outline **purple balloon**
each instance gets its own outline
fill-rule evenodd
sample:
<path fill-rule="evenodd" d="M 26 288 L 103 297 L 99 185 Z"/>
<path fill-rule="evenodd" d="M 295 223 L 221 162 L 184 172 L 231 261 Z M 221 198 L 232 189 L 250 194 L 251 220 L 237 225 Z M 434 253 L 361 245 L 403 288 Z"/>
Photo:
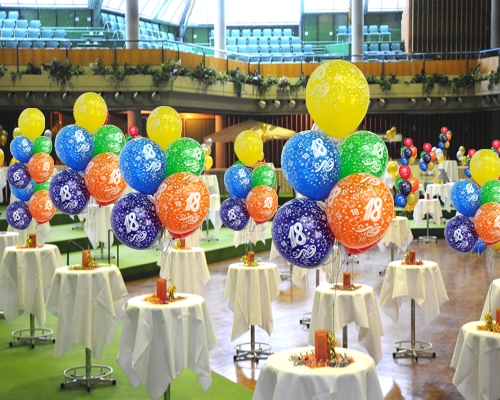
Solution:
<path fill-rule="evenodd" d="M 23 230 L 27 228 L 31 223 L 32 217 L 27 204 L 22 201 L 14 201 L 7 207 L 6 212 L 6 218 L 8 223 L 14 228 L 18 230 Z"/>
<path fill-rule="evenodd" d="M 445 231 L 445 238 L 450 247 L 458 252 L 465 253 L 471 252 L 475 247 L 478 240 L 478 236 L 475 230 L 472 220 L 467 217 L 462 215 L 458 215 L 453 218 L 446 224 Z"/>
<path fill-rule="evenodd" d="M 28 169 L 26 165 L 20 162 L 17 162 L 9 166 L 7 173 L 7 179 L 10 185 L 18 189 L 23 189 L 27 187 L 31 180 L 31 177 L 29 173 Z"/>
<path fill-rule="evenodd" d="M 220 217 L 224 225 L 230 229 L 234 231 L 240 231 L 246 227 L 250 219 L 250 217 L 244 200 L 236 197 L 230 197 L 223 202 L 220 209 Z"/>
<path fill-rule="evenodd" d="M 138 250 L 148 249 L 156 243 L 161 233 L 162 225 L 156 213 L 154 203 L 149 199 L 147 195 L 139 193 L 130 193 L 120 198 L 116 203 L 111 214 L 111 225 L 114 233 L 121 242 L 128 247 Z"/>
<path fill-rule="evenodd" d="M 90 195 L 85 184 L 84 177 L 76 171 L 72 169 L 66 169 L 55 175 L 50 183 L 49 190 L 49 194 L 52 202 L 59 211 L 69 215 L 76 215 L 82 213 L 85 209 L 90 199 Z"/>
<path fill-rule="evenodd" d="M 305 268 L 314 268 L 324 263 L 327 259 L 332 248 L 334 238 L 327 221 L 327 217 L 325 212 L 318 202 L 308 199 L 294 199 L 284 204 L 275 215 L 272 227 L 272 236 L 274 244 L 279 253 L 288 261 L 294 265 Z"/>

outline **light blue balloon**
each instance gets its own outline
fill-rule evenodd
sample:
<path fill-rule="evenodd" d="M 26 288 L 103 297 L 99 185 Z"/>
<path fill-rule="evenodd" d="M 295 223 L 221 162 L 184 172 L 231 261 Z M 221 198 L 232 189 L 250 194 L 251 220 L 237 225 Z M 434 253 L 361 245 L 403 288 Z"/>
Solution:
<path fill-rule="evenodd" d="M 475 252 L 481 254 L 487 249 L 487 246 L 481 238 L 478 238 L 478 240 L 472 252 Z"/>
<path fill-rule="evenodd" d="M 450 197 L 452 204 L 457 211 L 467 217 L 473 217 L 481 205 L 481 189 L 477 184 L 469 180 L 460 180 L 454 184 L 451 190 Z"/>
<path fill-rule="evenodd" d="M 229 193 L 233 195 L 238 198 L 246 198 L 247 195 L 252 188 L 252 174 L 250 170 L 246 166 L 242 165 L 234 165 L 226 170 L 224 177 L 224 183 Z"/>
<path fill-rule="evenodd" d="M 56 153 L 59 158 L 64 164 L 73 169 L 82 172 L 93 157 L 94 144 L 90 133 L 84 128 L 77 125 L 70 125 L 61 129 L 58 133 L 55 140 L 55 147 Z"/>
<path fill-rule="evenodd" d="M 134 189 L 143 194 L 154 194 L 157 190 L 161 183 L 165 179 L 166 169 L 166 158 L 164 153 L 160 146 L 151 140 L 146 138 L 137 138 L 126 143 L 121 152 L 119 158 L 119 165 L 121 173 L 126 182 Z"/>
<path fill-rule="evenodd" d="M 33 155 L 33 144 L 31 140 L 24 136 L 18 136 L 11 141 L 10 148 L 11 152 L 14 158 L 23 163 L 27 163 Z"/>
<path fill-rule="evenodd" d="M 323 200 L 328 197 L 332 189 L 338 181 L 341 167 L 341 164 L 339 151 L 329 136 L 321 133 L 310 131 L 304 131 L 294 135 L 288 140 L 283 149 L 281 159 L 281 163 L 284 177 L 297 192 L 312 200 Z"/>
<path fill-rule="evenodd" d="M 36 186 L 35 180 L 31 179 L 27 186 L 23 189 L 19 189 L 13 186 L 11 186 L 11 191 L 14 196 L 18 199 L 26 202 L 29 201 L 34 192 L 35 184 Z"/>

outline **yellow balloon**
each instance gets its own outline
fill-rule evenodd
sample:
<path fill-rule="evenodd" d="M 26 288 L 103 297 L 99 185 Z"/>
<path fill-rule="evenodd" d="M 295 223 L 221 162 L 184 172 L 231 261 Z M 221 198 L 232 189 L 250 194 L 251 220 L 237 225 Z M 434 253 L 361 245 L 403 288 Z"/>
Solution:
<path fill-rule="evenodd" d="M 155 142 L 164 150 L 174 141 L 180 138 L 182 133 L 182 119 L 175 109 L 167 106 L 161 106 L 154 109 L 149 116 L 147 120 L 146 130 L 150 139 Z"/>
<path fill-rule="evenodd" d="M 213 158 L 210 156 L 206 156 L 205 161 L 205 168 L 206 170 L 210 170 L 212 168 L 213 164 Z"/>
<path fill-rule="evenodd" d="M 409 159 L 409 163 L 410 165 L 414 165 L 416 158 L 414 157 L 410 157 Z"/>
<path fill-rule="evenodd" d="M 91 135 L 104 124 L 106 120 L 108 111 L 106 103 L 98 93 L 88 92 L 79 96 L 74 104 L 73 113 L 76 125 L 78 125 L 86 129 Z"/>
<path fill-rule="evenodd" d="M 21 129 L 19 127 L 15 127 L 17 128 L 14 128 L 13 133 L 13 138 L 17 137 L 22 135 Z"/>
<path fill-rule="evenodd" d="M 203 149 L 205 156 L 210 156 L 211 154 L 211 148 L 205 147 L 203 147 Z"/>
<path fill-rule="evenodd" d="M 388 139 L 392 139 L 395 135 L 394 131 L 391 129 L 386 131 L 386 135 Z"/>
<path fill-rule="evenodd" d="M 440 164 L 443 162 L 444 162 L 445 159 L 444 156 L 442 156 L 437 160 L 439 165 Z"/>
<path fill-rule="evenodd" d="M 388 163 L 387 172 L 394 177 L 396 176 L 398 170 L 398 166 L 396 162 L 392 161 Z"/>
<path fill-rule="evenodd" d="M 0 166 L 3 166 L 5 160 L 4 153 L 2 149 L 0 149 Z"/>
<path fill-rule="evenodd" d="M 263 152 L 263 143 L 261 138 L 257 132 L 251 130 L 247 130 L 240 133 L 236 138 L 234 145 L 234 150 L 239 160 L 248 166 L 254 165 L 259 159 Z"/>
<path fill-rule="evenodd" d="M 429 171 L 432 171 L 433 170 L 435 165 L 434 162 L 430 161 L 427 166 Z"/>
<path fill-rule="evenodd" d="M 312 72 L 306 88 L 306 102 L 307 108 L 314 122 L 327 134 L 338 139 L 344 138 L 356 129 L 365 116 L 368 109 L 370 97 L 368 84 L 364 75 L 354 64 L 341 60 L 333 60 L 323 63 Z"/>
<path fill-rule="evenodd" d="M 444 143 L 444 146 L 446 149 L 449 148 L 450 144 L 448 141 Z"/>
<path fill-rule="evenodd" d="M 34 108 L 26 108 L 20 115 L 18 120 L 18 124 L 19 128 L 23 135 L 33 141 L 42 134 L 45 128 L 45 117 L 42 112 L 38 109 Z"/>
<path fill-rule="evenodd" d="M 414 206 L 407 204 L 404 208 L 405 210 L 409 212 L 413 211 L 415 206 Z"/>
<path fill-rule="evenodd" d="M 500 242 L 496 243 L 490 246 L 492 248 L 495 250 L 499 251 L 500 249 Z"/>
<path fill-rule="evenodd" d="M 3 146 L 7 143 L 7 139 L 8 139 L 7 135 L 1 135 L 0 138 L 0 145 Z"/>
<path fill-rule="evenodd" d="M 13 158 L 12 158 L 9 164 L 10 165 L 14 164 L 15 163 L 19 162 L 17 159 Z"/>
<path fill-rule="evenodd" d="M 416 193 L 412 192 L 407 196 L 407 205 L 409 205 L 412 207 L 414 207 L 416 204 L 418 200 L 418 197 Z"/>
<path fill-rule="evenodd" d="M 264 160 L 265 158 L 265 157 L 264 153 L 262 153 L 259 159 L 259 162 Z"/>
<path fill-rule="evenodd" d="M 488 180 L 496 180 L 500 175 L 500 159 L 493 150 L 486 149 L 482 149 L 477 151 L 471 159 L 469 168 L 473 179 L 481 186 Z"/>
<path fill-rule="evenodd" d="M 466 150 L 464 146 L 460 146 L 459 149 L 459 151 L 463 154 L 465 154 L 465 150 Z"/>

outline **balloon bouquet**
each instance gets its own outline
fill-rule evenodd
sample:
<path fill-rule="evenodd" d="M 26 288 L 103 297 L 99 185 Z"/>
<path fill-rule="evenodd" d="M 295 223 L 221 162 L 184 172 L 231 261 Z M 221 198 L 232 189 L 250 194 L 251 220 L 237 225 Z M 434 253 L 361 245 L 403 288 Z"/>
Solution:
<path fill-rule="evenodd" d="M 412 211 L 414 208 L 418 200 L 417 192 L 419 188 L 419 183 L 418 179 L 412 176 L 411 167 L 415 162 L 418 149 L 414 146 L 411 138 L 405 138 L 403 142 L 403 146 L 401 150 L 401 166 L 397 169 L 397 163 L 391 161 L 388 166 L 387 171 L 395 177 L 396 177 L 396 170 L 398 176 L 395 183 L 399 193 L 393 198 L 396 205 L 403 208 L 407 211 Z"/>
<path fill-rule="evenodd" d="M 306 268 L 317 267 L 326 261 L 336 240 L 343 244 L 349 254 L 359 254 L 372 248 L 383 238 L 392 221 L 394 209 L 393 199 L 389 189 L 379 178 L 386 172 L 388 153 L 385 144 L 376 134 L 366 131 L 353 132 L 365 116 L 369 102 L 369 89 L 365 78 L 355 65 L 344 61 L 335 60 L 321 64 L 311 75 L 306 91 L 306 103 L 310 114 L 321 131 L 306 131 L 297 133 L 284 145 L 281 161 L 284 176 L 293 188 L 306 197 L 289 201 L 277 211 L 272 228 L 272 237 L 277 250 L 291 264 Z"/>
<path fill-rule="evenodd" d="M 276 178 L 274 170 L 266 164 L 258 162 L 263 152 L 263 142 L 259 134 L 250 130 L 240 132 L 235 141 L 234 148 L 239 160 L 227 170 L 224 176 L 224 183 L 231 196 L 221 204 L 220 216 L 224 225 L 233 231 L 241 231 L 247 227 L 252 218 L 258 226 L 268 221 L 275 215 L 278 206 L 278 196 L 273 188 Z M 253 224 L 249 229 L 254 229 Z"/>
<path fill-rule="evenodd" d="M 52 144 L 50 139 L 42 135 L 45 127 L 45 118 L 42 112 L 35 108 L 27 108 L 21 114 L 18 121 L 19 126 L 16 137 L 12 141 L 10 147 L 11 152 L 16 161 L 9 166 L 7 173 L 7 178 L 13 194 L 18 200 L 13 202 L 7 207 L 6 216 L 9 225 L 18 230 L 27 230 L 33 218 L 39 224 L 43 224 L 49 221 L 55 213 L 56 209 L 49 195 L 47 186 L 54 169 L 54 161 L 50 155 Z"/>

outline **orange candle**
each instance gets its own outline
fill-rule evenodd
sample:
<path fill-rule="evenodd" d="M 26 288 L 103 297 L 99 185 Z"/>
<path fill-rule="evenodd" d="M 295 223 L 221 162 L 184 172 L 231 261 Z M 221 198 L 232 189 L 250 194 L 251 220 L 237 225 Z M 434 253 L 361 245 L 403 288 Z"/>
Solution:
<path fill-rule="evenodd" d="M 496 308 L 496 321 L 498 325 L 500 322 L 500 308 Z"/>
<path fill-rule="evenodd" d="M 90 251 L 88 250 L 83 250 L 82 253 L 82 266 L 86 268 L 88 267 L 88 256 L 90 255 Z"/>
<path fill-rule="evenodd" d="M 410 250 L 409 253 L 409 265 L 416 265 L 417 258 L 416 257 L 416 251 L 414 250 Z"/>
<path fill-rule="evenodd" d="M 184 248 L 186 247 L 185 244 L 185 238 L 181 238 L 180 241 L 180 248 Z"/>
<path fill-rule="evenodd" d="M 29 237 L 31 241 L 30 246 L 30 248 L 35 248 L 36 246 L 36 233 L 32 233 L 28 235 L 30 236 Z"/>
<path fill-rule="evenodd" d="M 347 271 L 345 272 L 343 272 L 343 288 L 346 289 L 350 287 L 351 285 L 351 273 Z"/>
<path fill-rule="evenodd" d="M 329 356 L 328 347 L 328 330 L 324 329 L 317 329 L 315 332 L 315 357 L 317 361 L 323 360 L 324 361 L 328 360 Z"/>
<path fill-rule="evenodd" d="M 247 255 L 247 259 L 248 263 L 250 263 L 254 262 L 254 253 L 253 251 L 249 251 Z"/>
<path fill-rule="evenodd" d="M 429 200 L 431 199 L 430 195 L 428 192 L 426 195 L 426 199 Z"/>
<path fill-rule="evenodd" d="M 157 295 L 161 300 L 166 301 L 167 299 L 167 283 L 166 279 L 160 278 L 158 278 L 157 281 Z"/>

